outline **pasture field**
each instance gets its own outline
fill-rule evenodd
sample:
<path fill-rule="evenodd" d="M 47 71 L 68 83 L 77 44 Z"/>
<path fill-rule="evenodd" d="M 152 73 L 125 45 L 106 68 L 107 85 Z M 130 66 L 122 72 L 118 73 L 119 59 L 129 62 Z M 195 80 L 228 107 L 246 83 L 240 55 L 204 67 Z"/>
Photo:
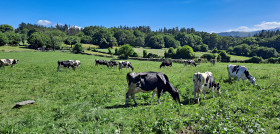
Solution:
<path fill-rule="evenodd" d="M 227 63 L 217 63 L 214 67 L 207 63 L 202 63 L 195 68 L 190 66 L 184 67 L 183 64 L 174 63 L 173 67 L 159 68 L 160 62 L 143 61 L 129 60 L 135 68 L 135 72 L 140 72 L 153 71 L 165 73 L 169 78 L 173 86 L 179 89 L 181 105 L 175 103 L 169 93 L 164 93 L 161 99 L 161 104 L 157 104 L 157 96 L 151 104 L 148 103 L 153 93 L 140 93 L 136 94 L 136 100 L 139 105 L 135 107 L 131 98 L 130 105 L 124 106 L 125 94 L 128 88 L 125 76 L 129 71 L 125 69 L 119 71 L 118 69 L 103 67 L 95 67 L 93 63 L 94 59 L 102 59 L 109 60 L 108 58 L 84 55 L 59 52 L 0 52 L 0 58 L 12 58 L 19 59 L 19 63 L 14 68 L 6 67 L 0 69 L 0 133 L 184 133 L 190 133 L 194 132 L 205 133 L 280 133 L 280 75 L 279 64 L 258 64 L 240 63 L 248 68 L 252 76 L 256 77 L 258 86 L 253 87 L 247 80 L 244 87 L 241 81 L 229 84 L 226 67 Z M 215 98 L 212 98 L 212 93 L 206 94 L 206 100 L 201 95 L 201 104 L 194 103 L 193 96 L 192 75 L 196 72 L 203 72 L 205 71 L 211 71 L 216 79 L 221 84 L 221 94 L 215 94 Z M 71 59 L 77 59 L 81 61 L 81 67 L 75 71 L 61 68 L 61 72 L 56 72 L 58 60 L 68 60 Z M 24 106 L 18 109 L 11 109 L 16 103 L 25 100 L 35 100 L 35 104 Z"/>

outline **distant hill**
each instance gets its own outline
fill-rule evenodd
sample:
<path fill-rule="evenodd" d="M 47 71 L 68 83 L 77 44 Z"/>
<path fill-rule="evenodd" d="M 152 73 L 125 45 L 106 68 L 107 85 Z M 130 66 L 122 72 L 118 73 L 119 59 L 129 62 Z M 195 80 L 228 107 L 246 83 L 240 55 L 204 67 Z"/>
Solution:
<path fill-rule="evenodd" d="M 237 31 L 226 32 L 216 33 L 220 36 L 225 36 L 240 37 L 251 37 L 260 32 L 262 31 L 260 30 L 258 31 L 247 32 Z M 270 29 L 268 30 L 273 31 L 280 30 L 280 28 L 276 28 L 274 29 Z M 266 31 L 268 31 L 267 29 Z"/>

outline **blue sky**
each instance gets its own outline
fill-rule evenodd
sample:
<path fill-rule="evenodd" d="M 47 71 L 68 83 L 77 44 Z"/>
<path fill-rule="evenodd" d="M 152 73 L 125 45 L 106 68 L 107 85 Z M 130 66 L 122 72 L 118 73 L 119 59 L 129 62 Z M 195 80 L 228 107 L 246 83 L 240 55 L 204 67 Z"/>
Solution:
<path fill-rule="evenodd" d="M 21 22 L 36 24 L 39 24 L 48 26 L 58 24 L 67 24 L 82 27 L 94 25 L 109 27 L 122 25 L 131 26 L 150 26 L 154 30 L 165 27 L 170 28 L 178 26 L 179 27 L 194 28 L 199 31 L 212 32 L 237 31 L 250 31 L 280 27 L 280 0 L 1 0 L 0 15 L 0 24 L 7 24 L 11 25 L 16 29 Z"/>

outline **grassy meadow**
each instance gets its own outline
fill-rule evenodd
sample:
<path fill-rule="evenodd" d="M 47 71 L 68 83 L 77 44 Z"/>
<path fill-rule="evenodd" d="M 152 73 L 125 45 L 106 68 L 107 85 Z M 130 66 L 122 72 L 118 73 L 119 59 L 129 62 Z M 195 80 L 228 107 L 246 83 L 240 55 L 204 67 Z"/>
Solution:
<path fill-rule="evenodd" d="M 241 81 L 229 84 L 226 67 L 227 63 L 217 63 L 214 67 L 207 63 L 202 63 L 195 68 L 190 66 L 184 67 L 183 64 L 175 63 L 170 69 L 169 67 L 160 69 L 160 62 L 129 60 L 135 68 L 134 72 L 140 72 L 153 71 L 165 73 L 169 78 L 173 86 L 179 89 L 181 105 L 176 104 L 167 91 L 161 98 L 161 104 L 157 104 L 157 96 L 151 104 L 147 103 L 151 99 L 152 93 L 140 93 L 136 94 L 136 100 L 139 105 L 134 107 L 134 102 L 130 99 L 130 105 L 124 106 L 125 94 L 128 88 L 125 76 L 129 71 L 125 69 L 120 71 L 116 68 L 98 67 L 94 67 L 94 59 L 100 59 L 111 60 L 107 58 L 87 55 L 73 54 L 66 52 L 0 52 L 0 58 L 12 58 L 19 59 L 19 63 L 14 68 L 6 67 L 0 69 L 0 133 L 192 133 L 196 132 L 203 133 L 280 133 L 280 75 L 279 64 L 262 64 L 240 63 L 248 68 L 251 74 L 256 77 L 258 86 L 253 87 L 249 81 L 245 81 L 245 87 Z M 215 94 L 215 98 L 212 98 L 212 92 L 207 93 L 205 101 L 201 95 L 201 104 L 194 103 L 192 80 L 192 75 L 196 72 L 204 72 L 211 71 L 216 79 L 221 84 L 221 94 Z M 81 61 L 81 67 L 75 71 L 61 68 L 62 72 L 57 72 L 57 60 L 77 59 Z M 35 104 L 24 106 L 18 109 L 11 109 L 16 103 L 24 100 L 35 100 Z"/>

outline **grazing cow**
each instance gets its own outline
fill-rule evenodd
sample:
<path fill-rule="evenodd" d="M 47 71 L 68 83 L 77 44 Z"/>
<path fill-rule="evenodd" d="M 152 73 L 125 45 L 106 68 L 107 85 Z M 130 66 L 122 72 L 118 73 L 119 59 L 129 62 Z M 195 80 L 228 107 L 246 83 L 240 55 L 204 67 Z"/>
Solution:
<path fill-rule="evenodd" d="M 243 81 L 243 85 L 244 84 L 244 80 L 248 79 L 253 86 L 257 85 L 256 84 L 256 78 L 251 76 L 248 70 L 245 66 L 235 65 L 230 65 L 232 64 L 228 65 L 227 66 L 227 67 L 229 79 L 231 82 L 231 77 L 236 78 L 237 78 L 238 82 L 240 79 L 240 77 Z"/>
<path fill-rule="evenodd" d="M 158 72 L 142 72 L 138 73 L 132 72 L 134 73 L 128 73 L 127 76 L 127 80 L 129 89 L 127 93 L 126 94 L 126 100 L 125 104 L 127 104 L 127 102 L 130 95 L 133 99 L 136 106 L 137 104 L 137 103 L 135 99 L 135 94 L 139 92 L 151 92 L 153 91 L 152 97 L 150 101 L 151 104 L 155 94 L 157 93 L 158 97 L 158 103 L 160 103 L 160 97 L 162 93 L 167 91 L 170 93 L 174 100 L 180 103 L 179 93 L 178 90 L 173 87 L 170 82 L 168 78 L 165 74 Z"/>
<path fill-rule="evenodd" d="M 163 67 L 167 66 L 172 67 L 172 61 L 170 60 L 165 60 L 164 62 L 163 60 L 160 66 L 160 68 Z"/>
<path fill-rule="evenodd" d="M 14 65 L 18 63 L 19 60 L 15 59 L 0 59 L 0 68 L 3 67 L 4 69 L 5 66 L 9 66 L 14 67 Z"/>
<path fill-rule="evenodd" d="M 215 59 L 211 59 L 210 61 L 211 65 L 213 65 L 214 66 L 216 62 L 216 60 Z"/>
<path fill-rule="evenodd" d="M 74 66 L 77 66 L 79 68 L 81 63 L 80 60 L 69 60 L 67 61 L 73 62 Z"/>
<path fill-rule="evenodd" d="M 200 59 L 202 58 L 198 58 L 198 63 L 200 64 L 202 60 Z"/>
<path fill-rule="evenodd" d="M 197 102 L 200 103 L 199 100 L 200 95 L 203 91 L 204 93 L 204 98 L 202 99 L 205 99 L 205 96 L 206 90 L 212 89 L 212 95 L 214 99 L 214 90 L 219 92 L 220 94 L 220 87 L 219 83 L 216 83 L 213 76 L 211 72 L 207 72 L 203 73 L 198 72 L 193 75 L 193 83 L 194 97 L 195 101 L 197 99 Z M 198 95 L 196 99 L 196 97 L 196 93 L 198 93 Z"/>
<path fill-rule="evenodd" d="M 95 66 L 102 65 L 107 65 L 105 66 L 109 67 L 109 65 L 107 61 L 105 60 L 100 60 L 96 59 L 95 62 Z"/>
<path fill-rule="evenodd" d="M 184 60 L 183 63 L 184 61 L 184 66 L 191 65 L 196 67 L 197 65 L 194 60 Z"/>
<path fill-rule="evenodd" d="M 132 65 L 129 61 L 119 61 L 119 70 L 121 70 L 123 68 L 128 68 L 129 69 L 130 68 L 133 72 L 134 70 L 134 69 Z"/>
<path fill-rule="evenodd" d="M 117 67 L 118 66 L 118 62 L 116 61 L 110 60 L 108 63 L 108 65 L 112 68 L 113 67 Z"/>
<path fill-rule="evenodd" d="M 60 67 L 65 67 L 66 69 L 66 66 L 69 70 L 70 66 L 75 72 L 75 67 L 74 62 L 70 61 L 58 61 L 58 66 L 57 71 L 60 71 Z"/>

